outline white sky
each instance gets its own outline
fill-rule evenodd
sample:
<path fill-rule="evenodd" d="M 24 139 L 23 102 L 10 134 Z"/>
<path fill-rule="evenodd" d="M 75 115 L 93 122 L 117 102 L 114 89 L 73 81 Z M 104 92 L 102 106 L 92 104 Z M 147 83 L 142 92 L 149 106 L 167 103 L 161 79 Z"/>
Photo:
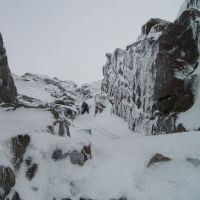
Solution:
<path fill-rule="evenodd" d="M 112 52 L 118 47 L 122 48 L 134 42 L 140 33 L 141 27 L 145 22 L 151 18 L 156 17 L 171 21 L 174 20 L 181 5 L 184 0 L 0 0 L 0 30 L 3 35 L 4 41 L 7 51 L 9 64 L 12 72 L 20 75 L 26 72 L 30 72 L 52 76 L 55 76 L 61 79 L 72 80 L 78 83 L 91 82 L 102 78 L 102 67 L 106 61 L 105 53 Z"/>

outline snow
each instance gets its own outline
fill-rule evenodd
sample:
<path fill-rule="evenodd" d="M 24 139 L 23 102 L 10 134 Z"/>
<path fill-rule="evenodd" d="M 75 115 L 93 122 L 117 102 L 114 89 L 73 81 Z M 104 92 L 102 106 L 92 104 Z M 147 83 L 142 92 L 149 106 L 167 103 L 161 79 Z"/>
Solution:
<path fill-rule="evenodd" d="M 49 199 L 53 196 L 60 198 L 70 197 L 73 199 L 77 199 L 83 196 L 101 200 L 121 197 L 125 196 L 129 199 L 147 200 L 148 199 L 179 199 L 183 200 L 192 199 L 198 199 L 200 194 L 199 188 L 200 184 L 200 168 L 193 166 L 185 160 L 189 157 L 200 158 L 200 149 L 199 144 L 200 132 L 187 134 L 183 133 L 174 135 L 147 137 L 130 137 L 117 140 L 110 139 L 105 140 L 99 136 L 98 139 L 91 139 L 92 143 L 92 160 L 87 162 L 83 167 L 72 165 L 68 159 L 56 162 L 52 161 L 50 157 L 41 158 L 39 171 L 33 182 L 27 185 L 39 187 L 39 192 L 27 192 L 31 189 L 24 190 L 23 181 L 28 182 L 22 174 L 19 174 L 19 180 L 17 180 L 19 184 L 16 188 L 21 187 L 20 193 L 24 194 L 24 199 Z M 174 160 L 168 163 L 157 164 L 151 168 L 146 168 L 148 162 L 152 155 L 158 152 L 170 157 Z M 48 143 L 47 138 L 44 143 Z"/>
<path fill-rule="evenodd" d="M 12 190 L 18 191 L 22 199 L 37 200 L 70 198 L 74 200 L 84 197 L 101 200 L 109 200 L 113 198 L 126 197 L 131 200 L 148 200 L 152 199 L 163 200 L 175 199 L 186 200 L 191 199 L 198 200 L 200 193 L 200 166 L 193 166 L 191 163 L 187 162 L 187 158 L 191 158 L 200 159 L 200 132 L 195 132 L 155 136 L 144 136 L 130 131 L 127 124 L 123 119 L 111 114 L 111 106 L 107 101 L 107 106 L 103 113 L 95 116 L 94 107 L 94 98 L 87 100 L 90 108 L 90 113 L 78 116 L 74 121 L 70 128 L 71 134 L 71 138 L 52 135 L 43 131 L 47 124 L 51 122 L 52 118 L 51 113 L 45 110 L 20 108 L 13 111 L 7 111 L 4 109 L 0 109 L 0 122 L 1 126 L 0 149 L 1 152 L 0 157 L 0 164 L 11 165 L 11 161 L 10 151 L 8 151 L 9 145 L 5 145 L 11 136 L 18 133 L 28 133 L 31 137 L 31 142 L 23 158 L 33 157 L 33 163 L 37 163 L 39 167 L 35 177 L 30 181 L 24 176 L 27 168 L 24 162 L 17 173 L 16 184 Z M 71 152 L 76 149 L 80 151 L 85 144 L 91 144 L 92 152 L 92 159 L 87 161 L 84 166 L 72 165 L 69 158 L 57 161 L 52 160 L 51 156 L 54 150 L 58 148 L 64 152 Z M 150 159 L 156 152 L 172 158 L 171 162 L 154 164 L 149 168 L 146 167 Z M 91 135 L 83 129 L 91 129 Z M 2 131 L 6 130 L 6 134 Z"/>
<path fill-rule="evenodd" d="M 106 77 L 104 81 L 110 82 L 113 87 L 108 88 L 107 92 L 113 100 L 124 98 L 117 106 L 111 105 L 107 99 L 103 103 L 106 107 L 102 113 L 95 114 L 95 95 L 97 102 L 101 90 L 101 81 L 90 84 L 86 84 L 79 88 L 71 81 L 61 81 L 55 78 L 33 74 L 26 74 L 21 77 L 13 75 L 19 94 L 38 99 L 40 103 L 52 103 L 56 100 L 62 100 L 71 97 L 77 101 L 72 105 L 59 105 L 58 109 L 63 110 L 67 108 L 76 111 L 76 105 L 80 108 L 83 100 L 87 100 L 90 112 L 83 115 L 77 116 L 75 120 L 70 120 L 71 124 L 70 129 L 71 137 L 54 135 L 47 132 L 47 127 L 55 122 L 52 113 L 44 109 L 34 108 L 18 108 L 14 111 L 10 108 L 0 108 L 0 166 L 7 166 L 13 169 L 10 138 L 20 134 L 28 134 L 31 139 L 24 155 L 24 161 L 31 156 L 33 163 L 38 164 L 38 170 L 31 181 L 26 178 L 27 167 L 26 162 L 22 163 L 19 170 L 15 172 L 16 176 L 16 185 L 12 188 L 11 193 L 18 192 L 22 200 L 60 200 L 66 198 L 77 200 L 83 197 L 98 200 L 109 200 L 125 197 L 129 200 L 199 200 L 200 194 L 200 165 L 187 161 L 193 159 L 200 163 L 200 131 L 193 131 L 199 129 L 200 109 L 200 82 L 198 77 L 194 90 L 195 94 L 195 103 L 189 110 L 178 115 L 177 124 L 181 124 L 191 132 L 165 135 L 147 136 L 152 124 L 147 124 L 148 112 L 153 103 L 151 99 L 153 90 L 156 71 L 151 75 L 151 66 L 155 61 L 158 50 L 158 46 L 151 53 L 148 39 L 145 44 L 138 43 L 126 51 L 117 49 L 110 57 L 103 70 Z M 61 149 L 63 153 L 69 153 L 75 150 L 80 152 L 84 145 L 91 145 L 92 159 L 87 160 L 83 166 L 73 165 L 68 157 L 56 161 L 52 159 L 52 154 L 56 149 Z M 138 84 L 142 86 L 141 101 L 146 101 L 143 110 L 135 107 L 132 101 L 132 91 L 136 73 L 135 64 L 144 65 L 143 69 L 138 72 L 142 74 Z M 148 162 L 157 152 L 173 159 L 168 162 L 156 163 L 147 168 Z M 157 40 L 162 33 L 152 29 L 148 36 L 141 35 L 140 39 L 144 38 Z M 129 126 L 133 126 L 133 119 L 138 119 L 143 115 L 143 123 L 137 126 L 138 133 L 130 131 Z M 192 75 L 200 76 L 200 65 Z M 84 98 L 84 89 L 90 91 L 89 96 Z M 188 0 L 183 5 L 181 12 L 187 9 Z M 190 7 L 200 7 L 194 0 Z M 184 78 L 187 71 L 182 74 L 176 74 L 180 78 Z M 134 97 L 138 100 L 140 95 L 138 91 Z M 181 52 L 181 56 L 186 57 L 185 52 Z M 141 51 L 145 47 L 148 52 Z M 75 94 L 77 88 L 80 91 Z M 121 115 L 119 117 L 111 113 Z"/>
<path fill-rule="evenodd" d="M 36 82 L 32 80 L 26 81 L 26 82 L 21 79 L 22 78 L 17 78 L 16 74 L 14 77 L 15 79 L 15 83 L 19 94 L 21 94 L 34 98 L 44 101 L 53 101 L 53 98 L 45 88 L 44 88 L 42 83 Z"/>
<path fill-rule="evenodd" d="M 111 106 L 107 101 L 107 105 L 103 113 L 104 114 L 97 114 L 95 117 L 95 111 L 94 106 L 95 102 L 94 98 L 91 99 L 87 101 L 88 104 L 90 109 L 90 113 L 82 116 L 78 116 L 73 124 L 74 126 L 79 128 L 80 129 L 85 129 L 89 128 L 91 129 L 93 134 L 97 135 L 100 134 L 104 134 L 108 139 L 111 138 L 118 138 L 124 134 L 124 135 L 128 136 L 134 133 L 128 128 L 128 127 L 127 123 L 122 119 L 118 117 L 113 114 L 111 114 Z M 118 126 L 114 125 L 118 124 Z"/>
<path fill-rule="evenodd" d="M 7 108 L 1 109 L 0 110 L 0 130 L 1 132 L 10 133 L 20 134 L 28 132 L 28 133 L 33 132 L 44 130 L 46 129 L 47 125 L 51 124 L 53 121 L 53 115 L 48 111 L 47 111 L 40 109 L 33 109 L 19 108 L 14 111 L 12 110 L 7 111 Z"/>
<path fill-rule="evenodd" d="M 27 96 L 33 98 L 40 100 L 44 102 L 52 102 L 57 99 L 62 97 L 67 94 L 73 98 L 73 93 L 75 89 L 76 85 L 71 81 L 62 81 L 58 79 L 55 78 L 53 79 L 47 76 L 45 76 L 34 74 L 26 74 L 22 76 L 13 75 L 14 80 L 17 88 L 18 94 L 22 94 Z"/>

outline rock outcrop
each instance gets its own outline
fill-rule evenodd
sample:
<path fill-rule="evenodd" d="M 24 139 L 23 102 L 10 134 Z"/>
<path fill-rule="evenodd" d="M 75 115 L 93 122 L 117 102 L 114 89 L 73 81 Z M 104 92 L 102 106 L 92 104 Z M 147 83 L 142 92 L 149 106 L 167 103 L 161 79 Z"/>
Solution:
<path fill-rule="evenodd" d="M 1 33 L 0 34 L 0 102 L 13 103 L 17 102 L 16 101 L 17 94 L 17 90 L 15 86 L 14 81 L 9 68 L 7 58 L 6 51 L 4 46 L 3 39 Z"/>
<path fill-rule="evenodd" d="M 26 108 L 41 109 L 49 110 L 52 114 L 54 119 L 51 124 L 47 124 L 46 131 L 54 135 L 64 136 L 66 135 L 70 137 L 70 131 L 69 126 L 72 120 L 74 120 L 79 111 L 76 104 L 76 95 L 75 88 L 77 87 L 75 83 L 71 81 L 63 81 L 56 78 L 51 78 L 47 76 L 27 73 L 22 76 L 18 76 L 14 75 L 14 79 L 17 87 L 18 87 L 18 102 L 17 106 L 14 106 L 13 110 L 22 107 Z M 32 93 L 28 92 L 32 90 Z M 25 89 L 24 87 L 25 84 Z"/>
<path fill-rule="evenodd" d="M 30 142 L 30 136 L 28 135 L 19 135 L 15 137 L 12 137 L 9 141 L 11 149 L 12 157 L 12 164 L 11 162 L 9 166 L 4 165 L 0 166 L 0 200 L 4 200 L 10 193 L 13 186 L 14 188 L 16 181 L 16 173 L 23 161 L 23 157 Z M 15 192 L 13 197 L 11 198 L 14 200 L 20 200 L 19 194 L 16 192 Z M 32 167 L 33 168 L 31 165 L 32 168 L 30 168 L 27 174 L 32 178 L 34 175 Z"/>
<path fill-rule="evenodd" d="M 30 142 L 30 136 L 28 135 L 19 135 L 17 136 L 12 138 L 11 140 L 11 144 L 13 155 L 13 163 L 15 170 L 18 170 L 19 169 L 22 162 L 23 162 L 23 158 L 24 154 L 26 151 L 26 149 Z"/>
<path fill-rule="evenodd" d="M 37 172 L 38 168 L 38 164 L 34 163 L 30 166 L 29 167 L 26 172 L 26 177 L 30 180 L 32 180 L 35 176 Z"/>
<path fill-rule="evenodd" d="M 131 45 L 127 46 L 126 50 L 116 49 L 113 54 L 107 54 L 107 62 L 103 68 L 103 72 L 104 78 L 102 84 L 102 89 L 107 95 L 112 104 L 112 112 L 128 121 L 130 129 L 140 132 L 146 132 L 147 135 L 165 133 L 180 132 L 186 130 L 182 124 L 176 124 L 177 114 L 188 110 L 194 103 L 196 93 L 193 86 L 199 81 L 199 76 L 195 75 L 195 71 L 198 66 L 199 60 L 199 48 L 200 12 L 193 7 L 187 10 L 183 10 L 182 14 L 172 23 L 157 18 L 149 20 L 142 28 L 142 32 L 137 41 Z"/>
<path fill-rule="evenodd" d="M 18 192 L 15 192 L 14 197 L 13 195 L 12 200 L 21 200 L 20 196 Z"/>
<path fill-rule="evenodd" d="M 156 163 L 163 162 L 171 161 L 172 159 L 161 154 L 158 153 L 154 155 L 150 160 L 147 166 L 148 167 L 149 167 L 154 164 Z"/>
<path fill-rule="evenodd" d="M 95 97 L 95 114 L 102 113 L 106 106 L 106 97 L 100 94 L 97 94 Z"/>
<path fill-rule="evenodd" d="M 0 200 L 3 200 L 9 193 L 11 189 L 15 184 L 15 175 L 13 170 L 9 167 L 0 166 Z"/>

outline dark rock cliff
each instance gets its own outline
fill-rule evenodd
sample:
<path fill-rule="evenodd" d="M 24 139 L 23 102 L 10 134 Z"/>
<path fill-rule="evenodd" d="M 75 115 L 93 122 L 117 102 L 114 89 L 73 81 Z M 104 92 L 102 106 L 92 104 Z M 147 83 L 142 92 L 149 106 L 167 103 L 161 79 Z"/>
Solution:
<path fill-rule="evenodd" d="M 1 33 L 0 34 L 0 101 L 2 101 L 8 103 L 14 103 L 16 100 L 17 92 L 12 75 L 11 74 L 8 64 L 6 52 L 4 45 L 3 40 Z"/>
<path fill-rule="evenodd" d="M 103 69 L 104 78 L 102 84 L 102 90 L 107 93 L 108 97 L 112 103 L 112 112 L 128 121 L 129 126 L 132 130 L 144 132 L 147 134 L 152 134 L 167 133 L 185 131 L 184 125 L 176 123 L 177 114 L 188 110 L 194 104 L 195 98 L 194 83 L 198 81 L 199 77 L 194 73 L 199 64 L 199 39 L 200 21 L 199 23 L 200 12 L 193 6 L 189 6 L 194 1 L 187 1 L 187 6 L 175 21 L 172 23 L 159 19 L 150 19 L 142 28 L 142 32 L 137 41 L 131 45 L 127 46 L 126 50 L 116 49 L 114 53 L 106 55 L 108 60 Z"/>

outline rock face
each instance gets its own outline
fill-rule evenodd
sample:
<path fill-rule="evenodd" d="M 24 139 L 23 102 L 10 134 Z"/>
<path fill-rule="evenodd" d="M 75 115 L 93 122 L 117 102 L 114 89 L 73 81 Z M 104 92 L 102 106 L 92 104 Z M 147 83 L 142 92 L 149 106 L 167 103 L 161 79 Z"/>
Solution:
<path fill-rule="evenodd" d="M 104 78 L 102 82 L 102 89 L 107 95 L 112 104 L 112 112 L 128 121 L 130 129 L 140 132 L 146 132 L 147 135 L 165 133 L 179 132 L 185 130 L 182 124 L 176 124 L 177 114 L 186 111 L 194 104 L 195 94 L 194 87 L 195 83 L 199 81 L 199 77 L 195 75 L 195 70 L 198 66 L 199 54 L 199 33 L 200 25 L 199 21 L 200 13 L 197 9 L 192 8 L 183 11 L 181 15 L 172 23 L 159 19 L 150 19 L 142 28 L 142 32 L 137 41 L 131 45 L 127 46 L 126 50 L 116 49 L 113 54 L 107 54 L 107 62 L 103 68 L 103 72 Z"/>
<path fill-rule="evenodd" d="M 4 45 L 3 40 L 1 33 L 0 34 L 0 101 L 8 103 L 15 103 L 16 101 L 17 92 L 12 75 L 11 74 L 8 64 L 6 52 Z"/>

